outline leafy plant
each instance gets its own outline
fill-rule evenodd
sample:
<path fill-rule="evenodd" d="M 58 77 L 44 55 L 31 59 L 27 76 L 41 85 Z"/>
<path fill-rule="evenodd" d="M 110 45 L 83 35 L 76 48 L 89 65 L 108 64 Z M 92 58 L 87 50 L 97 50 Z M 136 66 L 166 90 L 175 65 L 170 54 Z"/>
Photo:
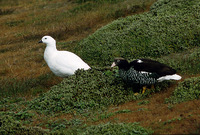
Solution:
<path fill-rule="evenodd" d="M 151 134 L 154 132 L 150 130 L 148 130 L 138 125 L 138 123 L 128 123 L 130 124 L 121 123 L 115 124 L 109 123 L 105 124 L 102 124 L 94 126 L 87 127 L 85 131 L 82 133 L 87 135 L 92 134 L 112 134 L 119 135 L 124 134 L 122 135 L 135 134 Z"/>
<path fill-rule="evenodd" d="M 171 97 L 165 99 L 165 102 L 168 103 L 173 103 L 173 104 L 187 101 L 195 99 L 199 99 L 200 93 L 200 77 L 195 77 L 187 79 L 186 79 L 182 82 L 180 82 L 178 86 L 174 91 L 172 95 L 173 96 L 169 96 Z"/>
<path fill-rule="evenodd" d="M 72 129 L 67 131 L 68 132 L 62 132 L 64 133 L 81 135 L 82 134 L 88 135 L 95 134 L 106 134 L 125 135 L 130 135 L 135 134 L 133 135 L 142 134 L 153 134 L 153 131 L 151 129 L 147 129 L 140 126 L 139 123 L 127 123 L 129 124 L 123 123 L 119 123 L 115 124 L 111 123 L 105 123 L 107 124 L 102 124 L 89 126 L 76 129 Z"/>
<path fill-rule="evenodd" d="M 141 96 L 134 96 L 134 89 L 130 90 L 125 89 L 124 84 L 119 78 L 115 77 L 115 73 L 110 71 L 100 71 L 96 69 L 92 69 L 87 71 L 79 70 L 76 73 L 76 74 L 65 79 L 59 85 L 52 87 L 50 91 L 30 101 L 29 105 L 29 109 L 39 110 L 42 113 L 47 113 L 64 112 L 69 113 L 75 111 L 78 113 L 82 112 L 89 112 L 87 111 L 105 107 L 111 105 L 115 105 L 123 103 L 127 101 L 133 100 L 143 97 Z"/>
<path fill-rule="evenodd" d="M 178 118 L 174 118 L 170 120 L 168 120 L 162 123 L 165 124 L 163 125 L 169 124 L 176 121 L 180 121 L 184 118 L 179 117 Z"/>
<path fill-rule="evenodd" d="M 17 118 L 15 119 L 22 120 L 29 119 L 33 117 L 35 115 L 32 113 L 30 113 L 26 111 L 22 111 L 17 113 L 13 116 Z"/>
<path fill-rule="evenodd" d="M 145 105 L 149 104 L 149 101 L 148 100 L 144 100 L 140 102 L 139 101 L 138 105 Z"/>
<path fill-rule="evenodd" d="M 199 60 L 200 54 L 200 48 L 198 47 L 196 47 L 190 50 L 179 53 L 175 53 L 170 55 L 161 57 L 162 58 L 158 58 L 155 60 L 161 61 L 159 62 L 164 63 L 174 68 L 175 70 L 176 68 L 179 75 L 179 73 L 184 74 L 195 74 L 199 72 L 200 70 L 200 58 Z"/>
<path fill-rule="evenodd" d="M 4 135 L 13 134 L 11 135 L 18 134 L 37 134 L 35 135 L 43 134 L 47 134 L 48 132 L 48 130 L 44 130 L 40 128 L 32 127 L 31 128 L 23 127 L 19 121 L 15 121 L 11 116 L 5 115 L 3 116 L 1 116 L 0 119 L 0 134 Z"/>

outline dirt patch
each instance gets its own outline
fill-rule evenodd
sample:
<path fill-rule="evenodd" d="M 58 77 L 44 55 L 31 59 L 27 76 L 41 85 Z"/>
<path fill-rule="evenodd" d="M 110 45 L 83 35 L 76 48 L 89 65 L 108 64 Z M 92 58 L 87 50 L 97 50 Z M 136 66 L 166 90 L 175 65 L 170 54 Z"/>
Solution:
<path fill-rule="evenodd" d="M 200 100 L 195 100 L 178 104 L 173 105 L 171 104 L 165 104 L 164 102 L 165 98 L 167 98 L 171 95 L 177 84 L 173 84 L 169 89 L 154 94 L 148 98 L 147 98 L 143 100 L 135 101 L 126 103 L 117 107 L 111 107 L 109 112 L 114 112 L 122 110 L 129 110 L 132 112 L 117 114 L 107 119 L 103 120 L 103 122 L 109 122 L 107 121 L 118 122 L 125 122 L 127 123 L 140 122 L 140 125 L 146 127 L 146 128 L 150 128 L 155 131 L 155 134 L 199 134 L 200 132 L 200 110 L 199 103 L 200 105 Z M 147 104 L 140 104 L 145 101 L 148 101 Z"/>

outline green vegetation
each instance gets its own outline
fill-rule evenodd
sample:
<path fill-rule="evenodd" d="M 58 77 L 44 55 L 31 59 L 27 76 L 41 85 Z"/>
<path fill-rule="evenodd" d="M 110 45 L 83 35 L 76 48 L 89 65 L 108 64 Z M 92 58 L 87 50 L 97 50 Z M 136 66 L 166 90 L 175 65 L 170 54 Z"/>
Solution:
<path fill-rule="evenodd" d="M 192 77 L 194 78 L 189 78 L 184 80 L 183 82 L 179 83 L 178 87 L 175 89 L 171 97 L 170 97 L 165 100 L 167 104 L 168 103 L 178 103 L 187 101 L 197 99 L 199 99 L 200 95 L 200 77 Z"/>
<path fill-rule="evenodd" d="M 140 102 L 139 101 L 138 105 L 145 105 L 149 104 L 149 101 L 148 100 L 144 100 Z"/>
<path fill-rule="evenodd" d="M 118 114 L 127 113 L 133 112 L 130 110 L 119 110 L 119 111 L 107 113 L 108 112 L 103 113 L 98 116 L 98 119 L 94 118 L 93 117 L 93 121 L 97 121 L 102 120 L 109 118 Z"/>
<path fill-rule="evenodd" d="M 108 113 L 105 113 L 108 106 L 113 105 L 118 105 L 129 101 L 143 98 L 148 95 L 144 95 L 138 94 L 136 97 L 134 94 L 134 89 L 131 87 L 127 89 L 124 83 L 120 78 L 116 77 L 117 74 L 115 70 L 111 71 L 107 69 L 97 68 L 93 67 L 93 69 L 87 71 L 79 70 L 76 73 L 76 74 L 65 79 L 59 84 L 51 88 L 51 90 L 30 101 L 27 101 L 22 98 L 4 98 L 0 103 L 0 110 L 4 111 L 0 115 L 1 116 L 6 116 L 11 117 L 13 121 L 20 123 L 19 128 L 16 129 L 14 126 L 5 124 L 5 127 L 1 127 L 2 132 L 10 126 L 8 131 L 4 131 L 6 132 L 15 134 L 16 133 L 26 132 L 23 130 L 27 130 L 27 132 L 33 132 L 32 129 L 23 129 L 27 127 L 21 125 L 33 125 L 38 127 L 44 127 L 51 130 L 49 133 L 52 132 L 60 133 L 61 132 L 71 133 L 94 132 L 92 128 L 104 128 L 103 125 L 95 127 L 94 125 L 90 130 L 90 126 L 84 125 L 81 119 L 77 119 L 76 117 L 80 117 L 85 117 L 89 119 L 94 122 L 109 118 L 109 117 L 124 113 L 131 113 L 132 111 L 126 109 Z M 68 114 L 74 116 L 76 118 L 69 121 L 64 119 L 58 119 L 54 121 L 48 120 L 50 116 L 51 117 L 56 117 L 63 114 Z M 146 133 L 146 131 L 142 128 L 140 132 L 135 129 L 131 131 L 128 128 L 126 132 L 131 132 L 135 131 L 139 134 L 142 132 Z M 34 125 L 35 120 L 44 121 L 42 123 Z M 115 125 L 110 127 L 113 133 L 116 129 Z M 160 90 L 161 86 L 156 86 L 157 90 Z M 82 131 L 81 128 L 86 127 L 87 130 Z M 45 117 L 40 115 L 46 115 Z M 130 127 L 129 123 L 127 126 Z M 126 123 L 124 126 L 126 127 Z M 44 131 L 40 131 L 39 133 Z M 76 126 L 76 128 L 73 127 Z"/>
<path fill-rule="evenodd" d="M 166 120 L 168 121 L 163 122 L 164 125 L 169 124 L 173 122 L 182 120 L 182 118 L 180 117 L 176 118 L 174 118 L 170 120 Z"/>
<path fill-rule="evenodd" d="M 124 88 L 124 83 L 116 77 L 114 73 L 108 70 L 103 72 L 93 69 L 88 71 L 78 70 L 75 75 L 69 77 L 65 79 L 59 84 L 51 88 L 51 90 L 44 94 L 32 100 L 29 105 L 29 109 L 37 110 L 42 113 L 47 113 L 49 114 L 57 112 L 67 113 L 71 113 L 75 111 L 81 113 L 87 112 L 90 110 L 102 109 L 102 107 L 106 107 L 110 105 L 117 105 L 123 103 L 127 101 L 135 100 L 142 97 L 141 94 L 137 96 L 134 96 L 133 88 L 128 90 Z"/>
<path fill-rule="evenodd" d="M 153 134 L 153 131 L 152 130 L 148 130 L 138 125 L 138 123 L 131 123 L 127 124 L 121 123 L 115 124 L 109 123 L 105 123 L 107 124 L 103 124 L 91 126 L 88 127 L 80 133 L 83 134 L 89 135 L 94 134 L 108 134 L 123 135 L 121 134 L 126 135 L 132 134 L 136 135 L 139 134 L 137 135 L 146 134 Z"/>
<path fill-rule="evenodd" d="M 33 135 L 33 134 L 37 135 L 46 134 L 48 133 L 47 130 L 44 130 L 40 128 L 34 127 L 30 127 L 30 128 L 22 126 L 20 123 L 20 121 L 18 121 L 14 120 L 11 116 L 6 115 L 2 116 L 0 115 L 1 116 L 0 119 L 0 134 L 4 135 L 8 135 L 9 133 L 9 135 L 24 134 L 29 134 Z"/>
<path fill-rule="evenodd" d="M 157 58 L 157 60 L 168 65 L 169 65 L 178 71 L 178 73 L 185 74 L 190 75 L 188 74 L 192 74 L 194 75 L 199 73 L 200 71 L 200 58 L 199 60 L 200 54 L 200 47 L 195 47 L 195 48 L 179 53 L 174 53 L 167 56 L 164 56 L 160 58 Z"/>
<path fill-rule="evenodd" d="M 93 34 L 83 40 L 77 47 L 78 52 L 80 56 L 91 64 L 94 64 L 103 66 L 108 65 L 112 62 L 114 57 L 119 56 L 124 57 L 128 59 L 143 57 L 158 57 L 169 54 L 175 52 L 179 52 L 187 50 L 199 45 L 200 40 L 199 39 L 200 35 L 199 32 L 200 30 L 199 23 L 200 2 L 197 0 L 190 1 L 180 0 L 171 1 L 167 0 L 160 0 L 154 4 L 151 8 L 150 12 L 142 14 L 131 16 L 121 19 L 119 19 L 104 27 L 98 30 Z"/>
<path fill-rule="evenodd" d="M 106 70 L 104 69 L 100 69 L 93 67 L 93 69 L 86 71 L 82 70 L 78 70 L 74 76 L 70 76 L 65 79 L 59 84 L 53 87 L 47 92 L 32 100 L 28 104 L 28 109 L 35 110 L 39 113 L 52 114 L 60 112 L 65 113 L 72 113 L 74 112 L 82 114 L 85 113 L 89 113 L 93 110 L 97 110 L 101 111 L 105 108 L 111 105 L 118 105 L 126 102 L 144 98 L 148 96 L 152 91 L 147 94 L 143 94 L 134 95 L 135 92 L 138 92 L 138 88 L 133 86 L 127 87 L 121 79 L 121 78 L 117 77 L 118 73 L 115 73 L 115 71 Z M 171 82 L 166 82 L 156 86 L 154 92 L 159 91 L 169 86 Z"/>
<path fill-rule="evenodd" d="M 80 128 L 72 128 L 67 131 L 65 130 L 53 132 L 55 134 L 74 134 L 81 135 L 83 134 L 88 135 L 95 134 L 99 135 L 104 134 L 109 134 L 122 135 L 120 134 L 127 135 L 132 134 L 136 135 L 145 134 L 153 134 L 153 131 L 149 129 L 146 129 L 140 126 L 139 127 L 139 123 L 127 123 L 129 124 L 123 123 L 115 123 L 117 124 L 109 123 L 105 123 L 107 124 L 103 124 L 88 126 L 83 126 Z"/>

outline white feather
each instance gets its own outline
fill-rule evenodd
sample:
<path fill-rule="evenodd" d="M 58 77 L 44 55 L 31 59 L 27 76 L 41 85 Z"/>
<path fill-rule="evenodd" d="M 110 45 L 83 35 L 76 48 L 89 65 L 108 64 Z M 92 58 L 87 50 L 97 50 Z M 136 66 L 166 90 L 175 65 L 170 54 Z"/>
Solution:
<path fill-rule="evenodd" d="M 140 71 L 140 73 L 145 74 L 152 74 L 152 73 L 144 71 Z"/>
<path fill-rule="evenodd" d="M 180 80 L 182 77 L 180 75 L 174 74 L 172 75 L 168 75 L 161 77 L 156 80 L 159 82 L 161 82 L 165 80 Z"/>
<path fill-rule="evenodd" d="M 143 61 L 139 59 L 138 59 L 137 63 L 142 63 Z"/>

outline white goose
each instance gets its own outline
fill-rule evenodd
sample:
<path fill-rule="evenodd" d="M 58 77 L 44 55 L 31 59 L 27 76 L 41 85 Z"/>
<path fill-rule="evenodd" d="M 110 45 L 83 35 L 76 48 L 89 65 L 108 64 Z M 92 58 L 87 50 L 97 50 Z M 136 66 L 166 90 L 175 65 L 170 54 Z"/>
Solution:
<path fill-rule="evenodd" d="M 44 54 L 44 58 L 50 69 L 56 76 L 62 77 L 66 77 L 70 75 L 73 75 L 77 69 L 82 69 L 86 70 L 90 69 L 90 66 L 81 59 L 80 57 L 73 53 L 68 51 L 58 51 L 56 48 L 56 41 L 50 36 L 44 36 L 39 43 L 45 43 L 46 45 L 45 51 Z"/>

